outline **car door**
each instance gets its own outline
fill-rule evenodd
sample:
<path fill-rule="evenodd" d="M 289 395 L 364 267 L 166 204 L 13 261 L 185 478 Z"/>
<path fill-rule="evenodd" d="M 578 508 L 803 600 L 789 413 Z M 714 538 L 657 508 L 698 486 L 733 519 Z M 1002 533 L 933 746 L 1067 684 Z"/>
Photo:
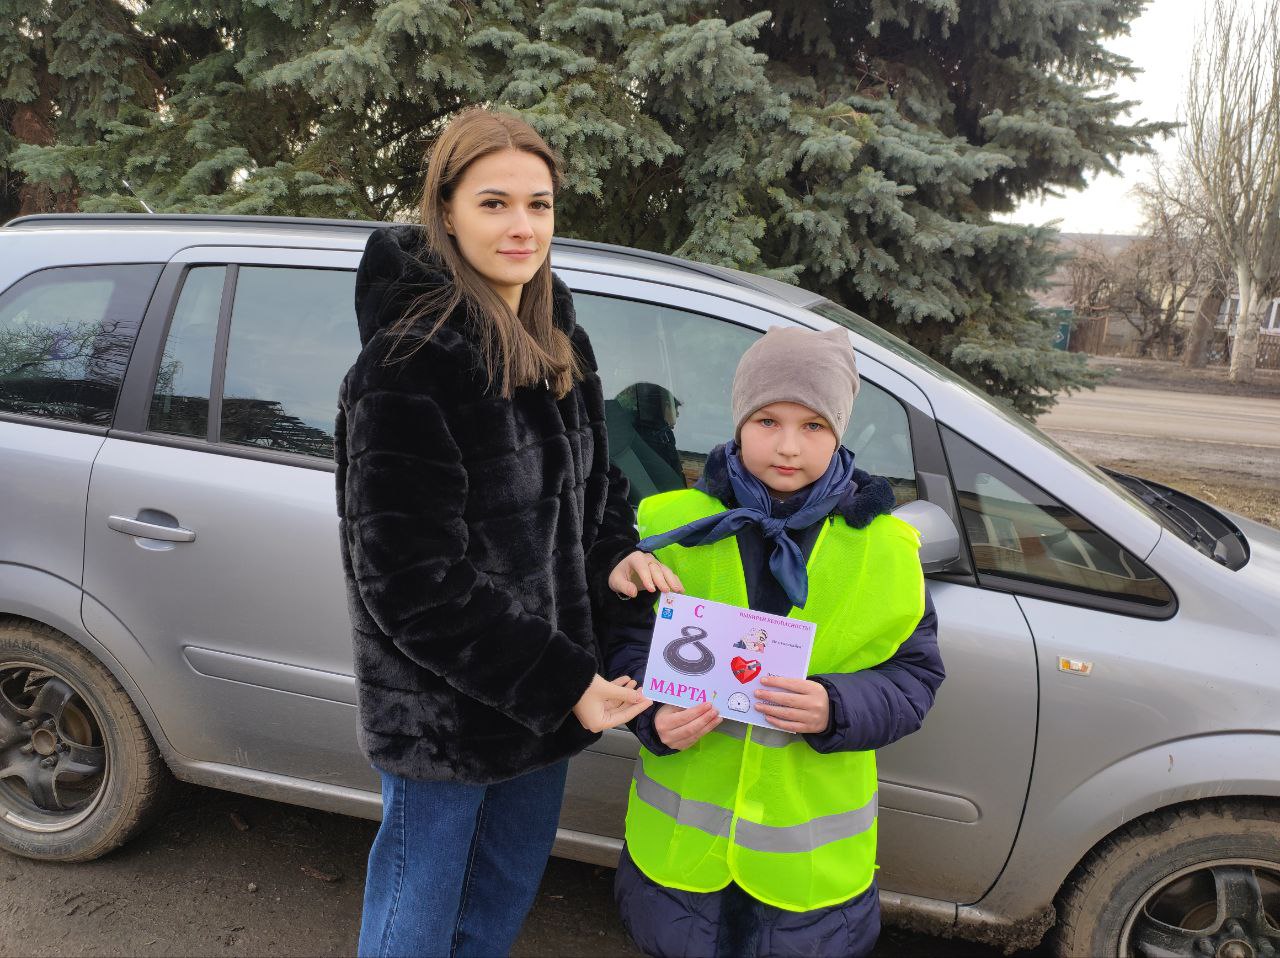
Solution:
<path fill-rule="evenodd" d="M 1006 591 L 1017 603 L 1038 644 L 1042 718 L 1037 741 L 1036 773 L 1028 791 L 1027 821 L 1064 820 L 1064 807 L 1085 815 L 1076 828 L 1029 829 L 1018 843 L 1023 872 L 1031 860 L 1043 857 L 1065 869 L 1089 848 L 1089 829 L 1111 830 L 1116 824 L 1106 815 L 1124 804 L 1106 797 L 1112 772 L 1128 758 L 1145 753 L 1154 777 L 1172 772 L 1174 743 L 1205 734 L 1205 717 L 1217 711 L 1224 729 L 1234 729 L 1241 713 L 1230 695 L 1218 695 L 1196 655 L 1178 655 L 1170 620 L 1179 607 L 1173 590 L 1147 562 L 1149 549 L 1136 554 L 1119 543 L 1121 510 L 1092 509 L 1060 498 L 1032 479 L 1048 482 L 1055 478 L 1015 460 L 1004 461 L 973 439 L 944 426 L 942 433 L 978 580 L 985 588 Z M 1207 712 L 1180 693 L 1198 687 L 1213 705 Z M 1209 630 L 1183 627 L 1182 634 L 1194 636 L 1198 649 L 1209 648 Z M 1065 496 L 1074 491 L 1059 480 L 1056 488 Z"/>
<path fill-rule="evenodd" d="M 178 273 L 172 306 L 130 367 L 127 402 L 94 463 L 86 527 L 84 620 L 91 632 L 127 631 L 133 649 L 131 667 L 171 745 L 188 760 L 234 766 L 330 784 L 376 789 L 376 779 L 357 748 L 350 637 L 338 542 L 332 467 L 333 428 L 338 384 L 360 348 L 352 305 L 358 251 L 212 247 L 184 249 L 166 269 Z"/>
<path fill-rule="evenodd" d="M 994 882 L 1012 847 L 1026 796 L 1035 742 L 1037 701 L 1036 658 L 1029 630 L 1012 596 L 979 589 L 971 575 L 955 574 L 929 582 L 940 624 L 940 643 L 949 676 L 922 730 L 880 752 L 880 884 L 887 890 L 948 901 L 973 902 Z M 611 456 L 646 494 L 695 482 L 710 449 L 731 436 L 730 395 L 733 373 L 741 353 L 769 326 L 789 322 L 786 317 L 722 297 L 600 274 L 564 274 L 573 287 L 579 322 L 588 330 L 598 360 L 610 421 Z M 938 433 L 927 399 L 904 375 L 859 352 L 862 386 L 843 443 L 854 450 L 858 466 L 891 479 L 899 505 L 923 495 L 959 518 Z M 638 745 L 629 733 L 612 731 L 575 763 L 566 800 L 566 825 L 620 838 L 629 777 Z M 677 454 L 679 473 L 663 466 L 672 444 Z"/>
<path fill-rule="evenodd" d="M 0 609 L 56 624 L 75 622 L 83 558 L 84 506 L 92 464 L 109 427 L 131 349 L 162 264 L 114 264 L 52 267 L 27 273 L 0 295 Z"/>

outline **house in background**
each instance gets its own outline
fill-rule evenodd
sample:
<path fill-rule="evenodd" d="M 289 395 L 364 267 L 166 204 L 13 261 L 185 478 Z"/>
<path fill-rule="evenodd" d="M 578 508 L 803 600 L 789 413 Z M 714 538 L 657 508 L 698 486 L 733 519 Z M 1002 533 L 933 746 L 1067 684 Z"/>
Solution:
<path fill-rule="evenodd" d="M 1208 363 L 1230 363 L 1230 343 L 1234 339 L 1236 322 L 1240 304 L 1238 295 L 1233 294 L 1227 297 L 1217 296 L 1215 302 L 1206 299 L 1205 306 L 1213 310 L 1215 321 L 1214 334 L 1208 349 Z M 1280 298 L 1273 298 L 1266 305 L 1259 324 L 1259 341 L 1256 368 L 1280 369 Z"/>
<path fill-rule="evenodd" d="M 1033 295 L 1038 306 L 1070 315 L 1071 327 L 1068 349 L 1100 355 L 1138 355 L 1140 330 L 1095 295 L 1096 275 L 1091 275 L 1087 260 L 1114 260 L 1142 238 L 1138 235 L 1062 233 L 1058 248 L 1069 255 L 1050 276 L 1048 286 Z M 1148 353 L 1155 358 L 1177 358 L 1201 310 L 1214 318 L 1215 327 L 1207 349 L 1207 359 L 1210 364 L 1228 363 L 1240 298 L 1206 287 L 1187 296 L 1180 309 L 1177 321 L 1178 334 Z M 1280 368 L 1280 297 L 1267 303 L 1260 325 L 1258 368 Z"/>
<path fill-rule="evenodd" d="M 1239 297 L 1233 294 L 1229 297 L 1219 299 L 1216 311 L 1216 327 L 1225 330 L 1230 328 L 1233 332 L 1239 309 Z M 1260 333 L 1271 336 L 1280 336 L 1280 298 L 1275 298 L 1270 301 L 1260 323 Z"/>
<path fill-rule="evenodd" d="M 1124 352 L 1137 338 L 1136 330 L 1128 323 L 1112 314 L 1104 305 L 1091 306 L 1081 263 L 1082 257 L 1101 257 L 1112 259 L 1121 254 L 1141 237 L 1129 234 L 1078 233 L 1060 233 L 1058 250 L 1068 256 L 1050 275 L 1047 287 L 1032 294 L 1037 306 L 1054 311 L 1070 311 L 1072 327 L 1068 348 L 1074 351 L 1115 355 Z"/>

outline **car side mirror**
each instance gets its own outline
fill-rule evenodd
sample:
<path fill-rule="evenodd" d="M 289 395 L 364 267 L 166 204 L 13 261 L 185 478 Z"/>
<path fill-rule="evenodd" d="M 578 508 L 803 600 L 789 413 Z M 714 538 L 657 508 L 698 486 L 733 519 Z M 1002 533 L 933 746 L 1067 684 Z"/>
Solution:
<path fill-rule="evenodd" d="M 925 573 L 940 572 L 947 568 L 959 558 L 961 553 L 960 535 L 950 516 L 939 505 L 923 500 L 916 500 L 894 509 L 892 514 L 913 527 L 919 532 L 921 540 L 920 557 L 922 567 Z"/>

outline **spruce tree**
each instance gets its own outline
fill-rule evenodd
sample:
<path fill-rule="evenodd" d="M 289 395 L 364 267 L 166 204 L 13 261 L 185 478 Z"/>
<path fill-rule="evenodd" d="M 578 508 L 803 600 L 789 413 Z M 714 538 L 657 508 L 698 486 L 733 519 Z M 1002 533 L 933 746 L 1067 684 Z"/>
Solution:
<path fill-rule="evenodd" d="M 1028 296 L 1052 268 L 1052 231 L 994 220 L 1028 196 L 1071 188 L 1144 147 L 1163 125 L 1128 122 L 1106 86 L 1133 69 L 1104 46 L 1141 12 L 1142 0 L 1020 0 L 794 0 L 771 11 L 729 0 L 346 0 L 153 1 L 142 8 L 114 0 L 27 1 L 28 9 L 98 11 L 102 21 L 58 39 L 58 20 L 28 16 L 34 58 L 7 40 L 0 48 L 10 81 L 0 95 L 0 115 L 34 71 L 47 69 L 61 113 L 55 141 L 17 146 L 0 140 L 0 162 L 43 188 L 72 183 L 81 209 L 208 211 L 388 218 L 412 216 L 420 192 L 423 150 L 447 118 L 473 103 L 514 110 L 531 121 L 566 158 L 567 186 L 557 201 L 559 233 L 647 248 L 769 274 L 822 292 L 912 342 L 992 394 L 1032 416 L 1089 379 L 1081 358 L 1051 349 L 1053 327 Z"/>

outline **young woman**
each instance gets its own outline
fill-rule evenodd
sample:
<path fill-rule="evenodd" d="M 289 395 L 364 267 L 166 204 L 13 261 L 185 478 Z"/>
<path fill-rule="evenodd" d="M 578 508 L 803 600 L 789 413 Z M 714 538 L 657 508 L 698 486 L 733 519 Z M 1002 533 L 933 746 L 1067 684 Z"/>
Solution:
<path fill-rule="evenodd" d="M 570 291 L 549 271 L 558 165 L 549 147 L 528 124 L 509 116 L 474 109 L 457 117 L 441 134 L 428 160 L 420 226 L 386 227 L 371 234 L 357 277 L 356 307 L 363 350 L 342 383 L 336 432 L 337 494 L 358 684 L 361 747 L 382 776 L 383 820 L 370 854 L 359 954 L 506 955 L 532 902 L 555 835 L 568 757 L 649 706 L 632 681 L 601 678 L 591 602 L 607 594 L 608 574 L 620 557 L 646 589 L 674 586 L 652 557 L 637 553 L 625 478 L 608 461 L 601 386 L 588 337 L 575 323 Z"/>

